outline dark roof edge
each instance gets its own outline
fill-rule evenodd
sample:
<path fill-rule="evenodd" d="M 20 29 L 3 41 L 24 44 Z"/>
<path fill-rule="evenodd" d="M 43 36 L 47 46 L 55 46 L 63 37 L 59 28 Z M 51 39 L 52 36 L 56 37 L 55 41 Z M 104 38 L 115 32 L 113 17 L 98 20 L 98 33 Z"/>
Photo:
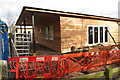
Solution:
<path fill-rule="evenodd" d="M 17 25 L 18 21 L 22 15 L 22 14 L 24 11 L 26 7 L 27 6 L 23 6 L 22 10 L 17 20 L 15 25 Z"/>
<path fill-rule="evenodd" d="M 50 11 L 63 13 L 71 14 L 82 15 L 89 16 L 98 17 L 111 19 L 115 19 L 119 21 L 120 21 L 120 19 L 116 18 L 107 17 L 103 16 L 92 15 L 88 14 L 78 13 L 68 12 L 55 10 L 48 9 L 38 8 L 26 6 L 22 7 L 25 8 L 34 9 L 41 10 Z"/>
<path fill-rule="evenodd" d="M 18 21 L 22 15 L 24 11 L 24 10 L 28 9 L 32 9 L 41 10 L 47 11 L 58 12 L 55 14 L 62 15 L 57 13 L 66 13 L 65 17 L 66 15 L 67 17 L 67 14 L 70 14 L 71 16 L 78 17 L 76 16 L 75 15 L 80 15 L 88 16 L 88 18 L 97 19 L 103 20 L 113 21 L 120 22 L 120 19 L 116 18 L 107 17 L 103 16 L 92 15 L 88 14 L 79 13 L 67 12 L 55 10 L 47 9 L 39 8 L 26 6 L 23 6 L 23 8 L 17 21 L 16 24 L 17 26 Z M 74 15 L 72 15 L 72 14 L 76 14 Z M 84 16 L 80 16 L 82 17 Z M 70 15 L 68 15 L 68 16 L 69 16 Z M 86 18 L 87 18 L 87 17 L 86 16 Z M 109 19 L 110 20 L 108 20 L 108 19 Z"/>

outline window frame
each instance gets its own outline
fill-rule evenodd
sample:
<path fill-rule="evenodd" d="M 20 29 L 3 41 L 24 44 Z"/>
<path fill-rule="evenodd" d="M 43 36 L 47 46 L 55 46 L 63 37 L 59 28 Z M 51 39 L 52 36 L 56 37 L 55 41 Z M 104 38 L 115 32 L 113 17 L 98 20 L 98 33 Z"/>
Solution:
<path fill-rule="evenodd" d="M 106 42 L 105 41 L 105 27 L 107 27 L 109 31 L 109 26 L 107 25 L 87 25 L 87 45 L 89 46 L 101 43 L 100 41 L 100 27 L 103 27 L 103 42 L 102 43 L 108 43 L 109 41 L 109 34 L 107 33 L 108 36 L 107 37 L 108 41 Z M 89 31 L 88 33 L 89 27 L 92 27 L 93 31 L 93 44 L 89 44 Z M 94 27 L 98 27 L 98 43 L 95 43 L 94 37 L 95 39 L 94 34 Z"/>

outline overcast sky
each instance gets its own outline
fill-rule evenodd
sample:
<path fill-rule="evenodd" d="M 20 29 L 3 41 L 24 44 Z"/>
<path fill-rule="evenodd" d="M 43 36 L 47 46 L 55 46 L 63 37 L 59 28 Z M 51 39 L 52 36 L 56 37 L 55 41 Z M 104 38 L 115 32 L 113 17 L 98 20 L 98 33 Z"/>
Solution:
<path fill-rule="evenodd" d="M 118 16 L 118 1 L 120 0 L 0 0 L 0 18 L 4 21 L 6 21 L 6 17 L 7 13 L 9 13 L 13 16 L 15 20 L 17 20 L 23 7 L 23 6 L 27 6 L 40 8 L 49 9 L 61 11 L 71 12 L 80 13 L 89 14 L 93 15 L 104 16 L 108 17 L 117 18 Z"/>

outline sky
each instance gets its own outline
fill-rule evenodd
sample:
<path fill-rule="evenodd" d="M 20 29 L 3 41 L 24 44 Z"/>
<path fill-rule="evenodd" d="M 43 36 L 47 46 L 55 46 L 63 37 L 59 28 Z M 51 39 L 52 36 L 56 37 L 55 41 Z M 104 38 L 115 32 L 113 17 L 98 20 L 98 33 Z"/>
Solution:
<path fill-rule="evenodd" d="M 119 0 L 0 0 L 0 17 L 2 21 L 7 21 L 7 15 L 8 13 L 13 17 L 16 22 L 20 14 L 23 7 L 24 6 L 34 7 L 39 8 L 48 9 L 61 11 L 70 12 L 80 13 L 94 15 L 103 16 L 107 17 L 118 18 L 118 4 Z"/>

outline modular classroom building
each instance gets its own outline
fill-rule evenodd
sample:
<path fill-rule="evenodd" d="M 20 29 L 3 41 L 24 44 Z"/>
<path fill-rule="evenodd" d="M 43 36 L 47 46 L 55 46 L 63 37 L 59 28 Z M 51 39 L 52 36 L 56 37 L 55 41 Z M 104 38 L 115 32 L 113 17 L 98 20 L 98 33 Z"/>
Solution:
<path fill-rule="evenodd" d="M 75 13 L 66 12 L 51 10 L 38 8 L 30 7 L 23 7 L 22 11 L 17 21 L 16 25 L 19 26 L 33 26 L 33 33 L 35 40 L 32 40 L 36 42 L 34 43 L 40 44 L 61 53 L 69 51 L 71 51 L 71 47 L 74 46 L 77 48 L 85 46 L 90 46 L 101 43 L 108 45 L 110 44 L 114 44 L 113 40 L 111 38 L 107 32 L 106 29 L 108 29 L 112 36 L 115 38 L 116 42 L 119 42 L 120 40 L 120 28 L 118 24 L 120 20 L 113 18 L 98 16 L 85 14 Z"/>

